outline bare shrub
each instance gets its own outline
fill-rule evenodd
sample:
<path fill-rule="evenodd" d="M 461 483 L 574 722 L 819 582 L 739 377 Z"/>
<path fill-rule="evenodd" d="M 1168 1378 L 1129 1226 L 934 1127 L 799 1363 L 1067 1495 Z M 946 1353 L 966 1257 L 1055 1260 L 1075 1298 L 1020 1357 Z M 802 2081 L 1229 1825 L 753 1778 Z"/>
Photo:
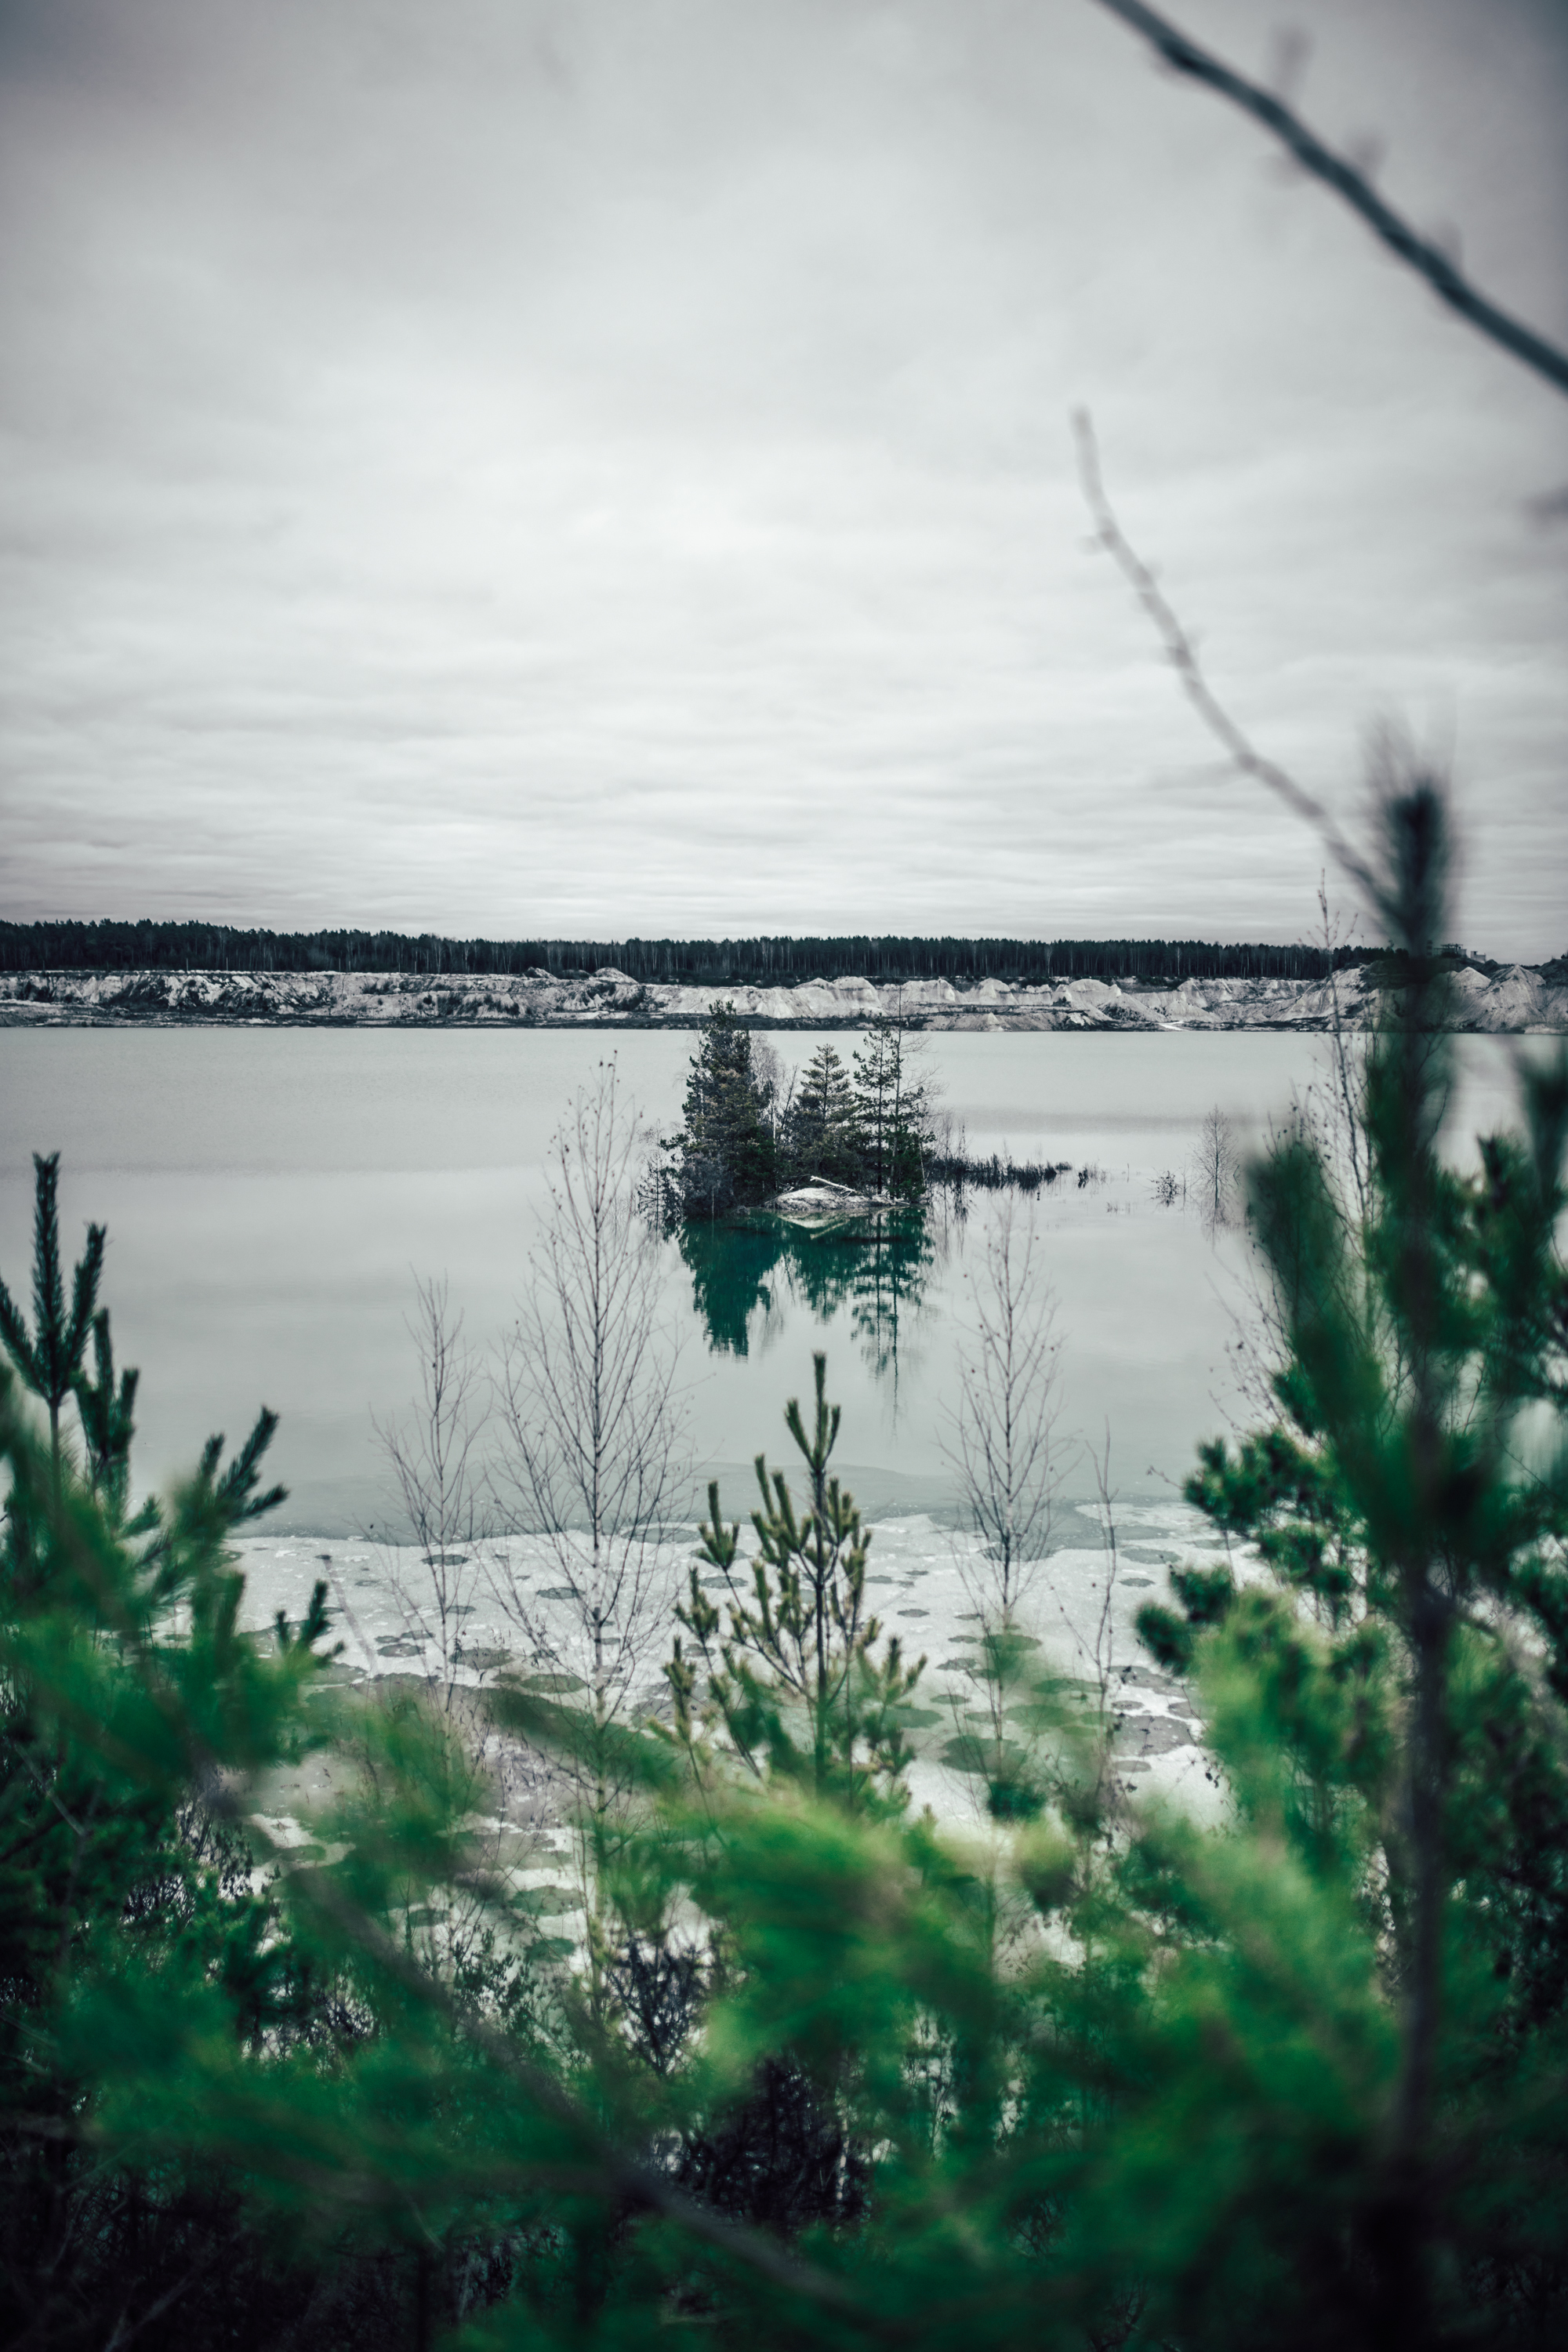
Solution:
<path fill-rule="evenodd" d="M 1046 1549 L 1060 1480 L 1055 1441 L 1058 1407 L 1056 1391 L 1059 1344 L 1055 1328 L 1055 1300 L 1047 1280 L 1034 1209 L 1004 1193 L 987 1224 L 977 1270 L 971 1283 L 969 1317 L 960 1328 L 959 1392 L 943 1450 L 957 1475 L 966 1515 L 982 1545 L 984 1570 L 965 1570 L 982 1621 L 1010 1623 Z"/>
<path fill-rule="evenodd" d="M 591 1904 L 623 1793 L 615 1733 L 641 1691 L 649 1657 L 662 1638 L 673 1602 L 673 1569 L 663 1539 L 668 1519 L 689 1507 L 689 1462 L 675 1346 L 662 1328 L 658 1243 L 636 1203 L 640 1135 L 634 1108 L 620 1093 L 613 1060 L 574 1101 L 550 1146 L 550 1202 L 541 1237 L 531 1255 L 529 1286 L 504 1349 L 498 1386 L 497 1490 L 512 1542 L 498 1559 L 492 1580 L 498 1605 L 519 1629 L 552 1696 L 571 1699 L 580 1722 L 567 1769 L 575 1785 Z M 542 1552 L 552 1583 L 541 1588 L 526 1562 Z"/>
<path fill-rule="evenodd" d="M 416 1279 L 416 1307 L 406 1325 L 419 1364 L 419 1391 L 399 1417 L 372 1421 L 418 1557 L 413 1571 L 393 1546 L 387 1549 L 385 1575 L 404 1621 L 405 1635 L 437 1660 L 430 1675 L 449 1714 L 461 1659 L 462 1628 L 482 1579 L 480 1551 L 491 1531 L 487 1514 L 489 1480 L 482 1450 L 490 1411 L 489 1375 L 464 1336 L 462 1313 L 451 1309 L 447 1280 Z"/>

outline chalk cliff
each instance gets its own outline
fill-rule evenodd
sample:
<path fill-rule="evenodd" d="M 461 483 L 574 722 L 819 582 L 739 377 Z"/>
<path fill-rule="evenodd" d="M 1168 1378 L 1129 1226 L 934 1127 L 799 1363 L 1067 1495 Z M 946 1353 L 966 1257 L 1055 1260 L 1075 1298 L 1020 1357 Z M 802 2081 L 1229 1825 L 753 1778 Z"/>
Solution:
<path fill-rule="evenodd" d="M 611 968 L 564 980 L 541 971 L 514 976 L 205 971 L 0 974 L 0 1025 L 146 1023 L 405 1026 L 597 1025 L 631 1027 L 695 1025 L 721 995 L 757 1027 L 848 1027 L 900 1007 L 909 1022 L 932 1030 L 1322 1029 L 1334 1019 L 1334 996 L 1322 982 L 1192 980 L 1168 990 L 1084 979 L 1031 987 L 986 979 L 970 985 L 942 979 L 886 987 L 858 978 L 726 990 L 640 983 Z M 1568 982 L 1518 965 L 1490 976 L 1468 967 L 1456 976 L 1457 1026 L 1492 1034 L 1568 1030 Z M 1351 970 L 1335 981 L 1340 1019 L 1351 1027 L 1366 1026 L 1380 999 L 1362 971 Z"/>

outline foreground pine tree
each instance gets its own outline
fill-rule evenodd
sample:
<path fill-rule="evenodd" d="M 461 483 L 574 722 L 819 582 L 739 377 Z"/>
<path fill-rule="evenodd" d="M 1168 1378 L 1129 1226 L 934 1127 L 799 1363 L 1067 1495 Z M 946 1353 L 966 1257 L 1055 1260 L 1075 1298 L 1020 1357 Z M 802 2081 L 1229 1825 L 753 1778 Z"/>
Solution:
<path fill-rule="evenodd" d="M 1558 1254 L 1568 1128 L 1568 1067 L 1563 1056 L 1521 1066 L 1523 1132 L 1485 1139 L 1476 1176 L 1456 1174 L 1437 1148 L 1455 1073 L 1446 965 L 1447 820 L 1441 790 L 1420 777 L 1385 801 L 1383 915 L 1394 953 L 1386 1013 L 1365 1062 L 1359 1114 L 1366 1182 L 1346 1183 L 1310 1137 L 1290 1136 L 1250 1176 L 1251 1214 L 1273 1281 L 1279 1319 L 1278 1423 L 1233 1448 L 1211 1446 L 1187 1493 L 1229 1535 L 1257 1543 L 1272 1580 L 1240 1588 L 1228 1573 L 1177 1578 L 1182 1611 L 1146 1610 L 1144 1630 L 1160 1656 L 1208 1678 L 1242 1815 L 1274 1830 L 1316 1885 L 1339 1890 L 1360 1921 L 1386 2010 L 1380 2090 L 1342 2185 L 1341 2228 L 1324 2240 L 1318 2282 L 1365 2341 L 1469 2341 L 1488 2308 L 1529 2336 L 1532 2311 L 1563 2313 L 1568 2204 L 1563 2135 L 1544 2121 L 1568 2077 L 1568 1576 L 1563 1546 L 1568 1530 L 1568 1286 Z"/>
<path fill-rule="evenodd" d="M 1488 1139 L 1473 1177 L 1438 1153 L 1450 1047 L 1440 1027 L 1446 812 L 1419 778 L 1389 800 L 1380 901 L 1399 981 L 1363 1072 L 1360 1188 L 1299 1134 L 1250 1171 L 1252 1214 L 1275 1285 L 1274 1413 L 1238 1446 L 1208 1450 L 1192 1492 L 1239 1546 L 1232 1570 L 1181 1572 L 1144 1636 L 1189 1681 L 1224 1801 L 1212 1823 L 1128 1797 L 1116 1766 L 1114 1713 L 1086 1706 L 1017 1629 L 909 1685 L 866 1622 L 866 1533 L 829 1472 L 833 1408 L 796 1420 L 810 1508 L 770 1477 L 748 1541 L 712 1513 L 703 1567 L 737 1586 L 721 1636 L 711 1580 L 694 1587 L 670 1723 L 619 1738 L 626 1827 L 598 1891 L 592 1997 L 566 1891 L 541 1863 L 497 1868 L 457 1725 L 407 1702 L 323 1687 L 320 1603 L 266 1648 L 241 1640 L 225 1538 L 253 1490 L 258 1441 L 226 1479 L 215 1456 L 142 1538 L 27 1423 L 11 1386 L 0 1434 L 9 1493 L 4 1555 L 6 2285 L 12 2334 L 38 2343 L 254 2346 L 713 2347 L 987 2352 L 1113 2347 L 1230 2352 L 1557 2345 L 1568 2327 L 1568 1289 L 1559 1255 L 1568 1089 L 1562 1061 L 1524 1076 L 1521 1131 Z M 983 1818 L 952 1831 L 900 1800 L 905 1755 L 926 1731 L 983 1796 Z M 499 1727 L 571 1754 L 584 1727 L 525 1671 L 493 1703 Z M 277 1773 L 309 1744 L 332 1744 L 334 1783 L 292 1845 L 279 1829 Z M 460 1903 L 480 1925 L 458 1969 L 431 1926 Z M 243 1840 L 244 1865 L 215 1862 L 209 1838 Z"/>
<path fill-rule="evenodd" d="M 68 1307 L 66 1298 L 59 1244 L 58 1208 L 58 1154 L 35 1155 L 34 1272 L 33 1276 L 34 1329 L 29 1334 L 25 1317 L 0 1282 L 0 1340 L 26 1387 L 44 1402 L 48 1419 L 52 1471 L 58 1482 L 62 1444 L 61 1412 L 80 1378 L 89 1335 L 91 1330 L 106 1240 L 106 1227 L 89 1224 L 84 1255 L 74 1272 Z"/>
<path fill-rule="evenodd" d="M 0 2334 L 7 2343 L 70 2347 L 106 2344 L 165 2309 L 198 2329 L 224 2261 L 231 2267 L 228 2303 L 266 2282 L 275 2313 L 291 2299 L 276 2259 L 242 2221 L 238 2191 L 204 2171 L 153 2177 L 97 2143 L 92 2084 L 115 2065 L 120 2039 L 81 2031 L 89 1987 L 204 1979 L 222 1990 L 227 2031 L 241 2052 L 332 2038 L 331 1990 L 281 1928 L 276 1905 L 252 1884 L 249 1844 L 224 1799 L 226 1783 L 296 1751 L 307 1736 L 297 1701 L 320 1671 L 321 1588 L 300 1630 L 280 1622 L 270 1659 L 235 1631 L 242 1585 L 225 1552 L 230 1533 L 281 1497 L 258 1491 L 260 1465 L 275 1423 L 265 1412 L 233 1461 L 210 1439 L 195 1474 L 168 1503 L 127 1514 L 133 1371 L 115 1379 L 105 1309 L 92 1310 L 105 1234 L 94 1226 L 68 1314 L 59 1280 L 55 1159 L 37 1161 L 36 1330 L 9 1311 L 3 1332 L 15 1366 L 0 1371 Z M 85 1468 L 61 1417 L 72 1388 L 79 1408 Z M 79 1370 L 88 1319 L 96 1339 L 97 1381 Z M 24 1404 L 28 1389 L 47 1411 L 42 1437 Z M 138 2051 L 132 2074 L 140 2081 L 152 2053 Z"/>
<path fill-rule="evenodd" d="M 840 1410 L 826 1402 L 825 1355 L 814 1357 L 815 1400 L 809 1434 L 797 1400 L 789 1402 L 784 1419 L 809 1480 L 806 1506 L 798 1507 L 785 1475 L 755 1459 L 761 1506 L 751 1514 L 757 1551 L 749 1562 L 742 1556 L 740 1525 L 724 1526 L 717 1481 L 709 1489 L 710 1520 L 700 1527 L 700 1561 L 722 1596 L 719 1605 L 708 1596 L 699 1566 L 691 1568 L 688 1595 L 675 1613 L 697 1649 L 688 1659 L 679 1637 L 666 1672 L 673 1696 L 678 1735 L 700 1782 L 707 1781 L 715 1760 L 700 1733 L 720 1735 L 723 1755 L 754 1779 L 807 1787 L 818 1801 L 831 1797 L 848 1813 L 903 1807 L 913 1696 L 926 1661 L 906 1665 L 898 1635 L 888 1636 L 868 1602 L 866 1574 L 871 1539 L 856 1504 L 829 1468 L 840 1425 Z M 706 1690 L 698 1700 L 698 1658 L 706 1673 Z"/>

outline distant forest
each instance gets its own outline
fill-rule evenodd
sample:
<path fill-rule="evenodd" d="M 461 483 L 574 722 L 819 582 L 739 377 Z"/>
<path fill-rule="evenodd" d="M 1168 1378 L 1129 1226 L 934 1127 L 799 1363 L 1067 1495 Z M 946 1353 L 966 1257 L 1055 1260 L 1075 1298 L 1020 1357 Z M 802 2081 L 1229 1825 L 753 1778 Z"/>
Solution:
<path fill-rule="evenodd" d="M 0 924 L 0 971 L 210 970 L 489 975 L 542 971 L 564 979 L 610 966 L 640 982 L 699 985 L 787 985 L 802 980 L 862 976 L 880 983 L 934 978 L 1038 982 L 1084 977 L 1151 982 L 1211 978 L 1306 980 L 1323 975 L 1328 961 L 1324 949 L 1300 944 L 1179 941 L 867 937 L 781 937 L 718 940 L 485 940 L 351 929 L 288 933 L 144 920 L 130 922 Z M 1371 950 L 1342 945 L 1333 952 L 1336 969 L 1368 961 Z"/>

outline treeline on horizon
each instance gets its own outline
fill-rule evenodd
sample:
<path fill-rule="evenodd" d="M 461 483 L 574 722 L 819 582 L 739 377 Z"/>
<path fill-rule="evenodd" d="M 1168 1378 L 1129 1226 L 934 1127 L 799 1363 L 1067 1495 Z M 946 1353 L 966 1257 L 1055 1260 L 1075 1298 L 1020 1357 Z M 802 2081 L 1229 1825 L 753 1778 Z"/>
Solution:
<path fill-rule="evenodd" d="M 717 940 L 485 940 L 355 929 L 281 932 L 142 919 L 138 921 L 0 923 L 0 969 L 8 971 L 167 970 L 374 972 L 485 976 L 542 971 L 565 979 L 610 966 L 644 983 L 779 986 L 805 980 L 857 976 L 885 983 L 938 978 L 1039 982 L 1088 977 L 1177 982 L 1195 978 L 1310 980 L 1326 973 L 1330 951 L 1305 943 L 869 937 L 776 937 Z M 1378 951 L 1343 943 L 1331 951 L 1334 969 L 1362 964 Z"/>

